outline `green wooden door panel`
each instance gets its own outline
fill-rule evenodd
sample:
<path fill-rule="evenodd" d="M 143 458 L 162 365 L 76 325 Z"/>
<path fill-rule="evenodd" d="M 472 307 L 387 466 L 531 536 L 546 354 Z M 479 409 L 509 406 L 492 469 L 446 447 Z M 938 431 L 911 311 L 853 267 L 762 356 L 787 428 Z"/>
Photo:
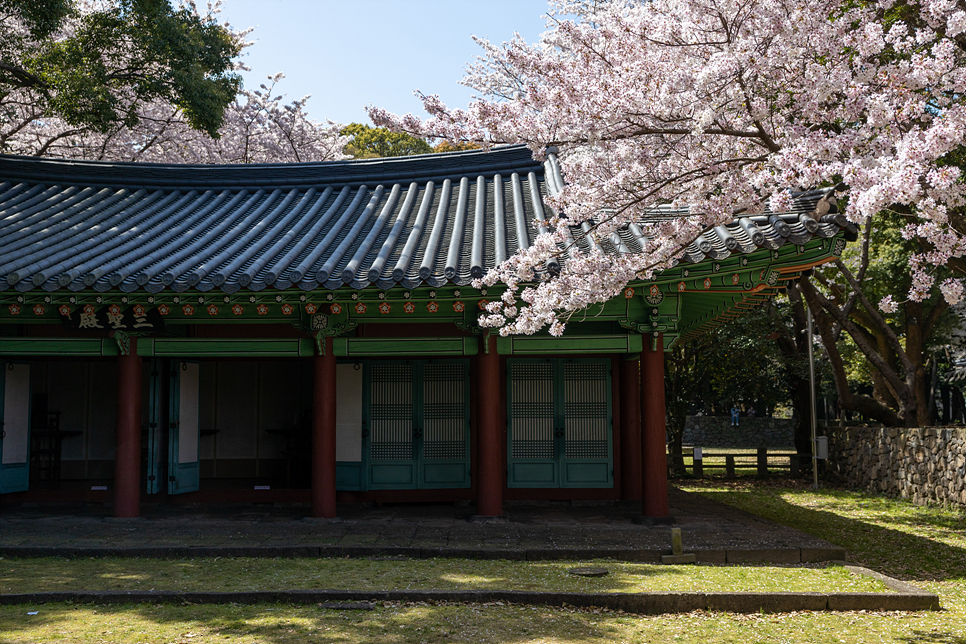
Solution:
<path fill-rule="evenodd" d="M 605 359 L 583 358 L 562 359 L 508 359 L 508 487 L 613 487 L 613 460 L 610 361 Z"/>
<path fill-rule="evenodd" d="M 336 490 L 342 490 L 357 491 L 364 490 L 362 476 L 363 472 L 362 463 L 360 462 L 337 461 L 336 466 Z"/>
<path fill-rule="evenodd" d="M 612 487 L 613 483 L 610 474 L 612 466 L 608 463 L 575 463 L 571 462 L 564 465 L 564 478 L 567 483 L 561 487 Z"/>
<path fill-rule="evenodd" d="M 510 487 L 558 487 L 557 466 L 555 462 L 539 462 L 535 463 L 521 462 L 515 462 L 510 465 L 509 472 Z"/>
<path fill-rule="evenodd" d="M 421 487 L 425 488 L 432 487 L 461 488 L 469 486 L 469 479 L 466 464 L 462 462 L 454 462 L 452 463 L 426 463 L 422 465 Z"/>
<path fill-rule="evenodd" d="M 469 366 L 467 360 L 397 360 L 393 361 L 368 361 L 364 367 L 364 459 L 366 474 L 365 489 L 464 488 L 470 486 L 470 433 Z"/>
<path fill-rule="evenodd" d="M 416 365 L 410 361 L 371 361 L 366 366 L 364 434 L 369 489 L 407 489 L 416 487 L 415 465 L 414 406 L 414 379 L 416 375 Z"/>
<path fill-rule="evenodd" d="M 555 361 L 548 359 L 539 360 L 511 359 L 508 363 L 508 487 L 556 487 L 558 483 L 557 476 L 557 436 L 560 430 L 555 402 L 556 397 Z"/>
<path fill-rule="evenodd" d="M 411 489 L 416 487 L 415 465 L 411 463 L 401 463 L 397 464 L 369 464 L 369 489 Z"/>
<path fill-rule="evenodd" d="M 27 491 L 29 487 L 30 435 L 31 413 L 30 365 L 7 362 L 0 362 L 0 424 L 0 478 L 0 493 Z"/>
<path fill-rule="evenodd" d="M 420 469 L 419 486 L 424 488 L 435 487 L 470 487 L 469 475 L 470 431 L 469 368 L 466 360 L 426 361 L 421 364 L 421 390 L 419 414 L 417 426 L 421 442 L 419 456 Z"/>
<path fill-rule="evenodd" d="M 563 393 L 563 438 L 561 487 L 612 487 L 612 438 L 610 362 L 606 360 L 592 359 L 566 359 L 559 362 L 559 372 Z"/>

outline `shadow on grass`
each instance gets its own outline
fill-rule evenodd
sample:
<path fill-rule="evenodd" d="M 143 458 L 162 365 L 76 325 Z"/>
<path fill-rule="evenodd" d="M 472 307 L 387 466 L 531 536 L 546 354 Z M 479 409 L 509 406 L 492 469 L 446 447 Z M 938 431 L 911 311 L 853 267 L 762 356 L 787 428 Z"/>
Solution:
<path fill-rule="evenodd" d="M 773 521 L 805 532 L 846 548 L 850 560 L 899 578 L 936 581 L 966 578 L 966 537 L 963 519 L 931 508 L 918 507 L 904 501 L 833 489 L 809 490 L 786 479 L 784 487 L 781 481 L 682 482 L 682 488 Z M 789 502 L 782 495 L 802 495 L 802 504 Z M 724 485 L 730 489 L 702 489 L 702 486 L 719 488 Z"/>
<path fill-rule="evenodd" d="M 388 642 L 400 644 L 458 642 L 524 642 L 536 639 L 575 644 L 588 641 L 610 641 L 618 636 L 618 630 L 607 624 L 593 624 L 583 617 L 552 609 L 522 607 L 488 606 L 486 612 L 475 606 L 422 606 L 378 607 L 372 611 L 327 610 L 317 606 L 262 605 L 244 606 L 192 606 L 160 605 L 78 606 L 39 606 L 40 614 L 24 620 L 0 608 L 0 642 L 47 641 L 54 634 L 69 634 L 68 641 L 112 641 L 165 642 L 250 641 L 290 644 L 309 642 Z"/>
<path fill-rule="evenodd" d="M 947 632 L 929 632 L 914 630 L 910 636 L 901 638 L 902 642 L 940 644 L 966 644 L 966 638 Z"/>

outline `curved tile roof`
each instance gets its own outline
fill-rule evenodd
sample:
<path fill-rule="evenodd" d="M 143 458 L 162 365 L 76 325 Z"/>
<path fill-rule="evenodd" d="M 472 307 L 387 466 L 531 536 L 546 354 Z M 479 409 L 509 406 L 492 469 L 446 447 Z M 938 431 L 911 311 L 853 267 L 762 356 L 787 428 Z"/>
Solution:
<path fill-rule="evenodd" d="M 500 149 L 349 162 L 236 166 L 185 166 L 67 161 L 0 156 L 0 279 L 16 290 L 145 290 L 149 292 L 221 289 L 225 292 L 278 288 L 325 289 L 456 284 L 465 285 L 531 242 L 537 231 L 528 222 L 547 220 L 542 195 L 563 185 L 555 156 L 544 164 L 534 161 L 526 147 Z M 793 243 L 800 244 L 814 236 L 832 237 L 847 225 L 840 215 L 815 216 L 829 207 L 828 190 L 800 194 L 794 212 L 778 216 L 748 217 L 707 232 L 690 247 L 681 261 L 694 262 Z M 570 231 L 578 247 L 588 251 L 593 244 L 611 253 L 640 251 L 642 232 L 633 225 L 606 240 L 596 241 L 586 226 Z M 675 216 L 672 211 L 657 211 L 654 216 Z"/>

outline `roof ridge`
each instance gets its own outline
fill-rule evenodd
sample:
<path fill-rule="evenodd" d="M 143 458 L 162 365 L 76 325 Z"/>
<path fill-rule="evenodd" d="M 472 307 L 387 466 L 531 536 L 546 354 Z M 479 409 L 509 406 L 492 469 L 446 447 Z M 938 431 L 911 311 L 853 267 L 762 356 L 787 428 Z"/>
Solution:
<path fill-rule="evenodd" d="M 67 184 L 177 188 L 278 188 L 338 183 L 342 185 L 353 184 L 441 179 L 454 174 L 487 174 L 540 167 L 541 163 L 533 159 L 531 151 L 521 144 L 488 150 L 472 150 L 388 158 L 298 163 L 216 165 L 93 161 L 0 155 L 0 178 Z"/>

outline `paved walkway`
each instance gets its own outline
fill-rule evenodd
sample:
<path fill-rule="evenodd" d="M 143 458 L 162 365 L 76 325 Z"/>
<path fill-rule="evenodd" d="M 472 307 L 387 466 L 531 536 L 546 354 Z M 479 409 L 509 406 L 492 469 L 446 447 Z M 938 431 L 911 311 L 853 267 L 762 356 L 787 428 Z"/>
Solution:
<path fill-rule="evenodd" d="M 459 556 L 481 558 L 539 559 L 580 559 L 603 557 L 648 561 L 670 552 L 670 525 L 636 525 L 632 519 L 640 511 L 637 503 L 506 503 L 504 522 L 470 522 L 471 505 L 394 505 L 377 508 L 360 505 L 339 505 L 340 522 L 304 521 L 305 507 L 294 506 L 144 504 L 140 520 L 113 520 L 104 506 L 70 505 L 40 505 L 0 506 L 0 556 L 81 555 L 157 556 Z M 825 541 L 694 494 L 672 488 L 670 492 L 671 514 L 683 532 L 685 551 L 697 553 L 699 560 L 717 563 L 759 561 L 791 563 L 845 558 L 845 551 Z"/>

